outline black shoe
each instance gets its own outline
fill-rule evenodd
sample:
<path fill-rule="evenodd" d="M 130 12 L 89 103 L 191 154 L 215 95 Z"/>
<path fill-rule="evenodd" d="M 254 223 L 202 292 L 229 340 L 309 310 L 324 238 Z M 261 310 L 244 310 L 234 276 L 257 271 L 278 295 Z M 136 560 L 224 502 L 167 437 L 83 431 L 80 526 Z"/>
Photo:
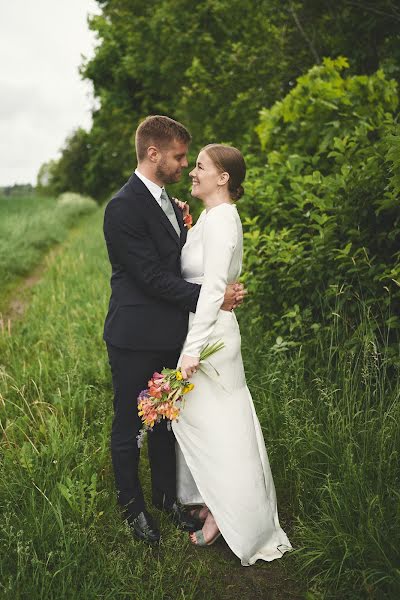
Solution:
<path fill-rule="evenodd" d="M 150 544 L 157 544 L 160 540 L 160 533 L 153 520 L 150 514 L 146 511 L 142 511 L 135 517 L 129 519 L 128 523 L 132 531 L 133 536 L 142 541 L 144 541 Z"/>
<path fill-rule="evenodd" d="M 175 501 L 170 507 L 166 507 L 162 508 L 171 518 L 175 525 L 184 531 L 194 532 L 202 528 L 203 524 L 200 520 L 190 515 L 188 511 L 181 505 Z"/>

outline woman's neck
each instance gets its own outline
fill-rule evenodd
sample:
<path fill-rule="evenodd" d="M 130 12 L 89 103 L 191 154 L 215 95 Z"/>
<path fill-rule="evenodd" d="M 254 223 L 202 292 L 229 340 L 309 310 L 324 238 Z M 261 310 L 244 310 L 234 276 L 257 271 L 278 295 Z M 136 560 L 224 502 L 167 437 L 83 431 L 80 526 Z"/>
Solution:
<path fill-rule="evenodd" d="M 205 197 L 203 201 L 205 207 L 207 211 L 211 209 L 212 208 L 224 203 L 233 204 L 233 202 L 230 197 L 228 193 L 218 193 L 211 195 L 206 198 Z"/>

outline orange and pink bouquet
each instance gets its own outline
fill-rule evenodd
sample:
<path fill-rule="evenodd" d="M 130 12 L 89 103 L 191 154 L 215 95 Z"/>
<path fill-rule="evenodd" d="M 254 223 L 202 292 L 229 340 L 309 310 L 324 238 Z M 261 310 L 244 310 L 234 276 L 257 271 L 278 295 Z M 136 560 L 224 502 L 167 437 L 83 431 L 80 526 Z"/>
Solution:
<path fill-rule="evenodd" d="M 155 424 L 159 423 L 162 419 L 166 419 L 170 422 L 177 421 L 185 402 L 185 395 L 194 388 L 194 384 L 188 380 L 184 380 L 180 369 L 172 369 L 164 368 L 160 373 L 154 372 L 151 378 L 148 382 L 148 388 L 141 391 L 137 399 L 138 407 L 138 413 L 141 418 L 144 427 L 140 431 L 138 437 L 138 446 L 142 445 L 144 435 L 146 431 L 151 431 Z M 202 370 L 201 363 L 225 346 L 219 341 L 212 345 L 207 345 L 201 353 L 199 369 Z"/>
<path fill-rule="evenodd" d="M 138 413 L 141 418 L 144 425 L 147 430 L 152 429 L 155 423 L 160 422 L 163 417 L 171 421 L 177 419 L 180 413 L 181 406 L 184 400 L 184 395 L 193 389 L 194 385 L 187 380 L 184 380 L 181 371 L 177 370 L 164 368 L 161 373 L 155 372 L 152 377 L 148 382 L 149 387 L 141 392 L 138 397 Z"/>

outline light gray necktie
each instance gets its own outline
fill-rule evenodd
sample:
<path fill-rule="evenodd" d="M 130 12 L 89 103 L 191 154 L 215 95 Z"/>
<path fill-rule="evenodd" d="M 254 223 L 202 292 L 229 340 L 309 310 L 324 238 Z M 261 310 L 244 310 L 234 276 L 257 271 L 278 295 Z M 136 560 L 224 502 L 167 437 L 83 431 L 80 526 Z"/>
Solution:
<path fill-rule="evenodd" d="M 161 207 L 165 213 L 171 223 L 177 234 L 179 238 L 181 233 L 178 223 L 177 218 L 171 203 L 165 190 L 166 189 L 162 189 L 161 198 L 160 196 L 161 203 Z"/>

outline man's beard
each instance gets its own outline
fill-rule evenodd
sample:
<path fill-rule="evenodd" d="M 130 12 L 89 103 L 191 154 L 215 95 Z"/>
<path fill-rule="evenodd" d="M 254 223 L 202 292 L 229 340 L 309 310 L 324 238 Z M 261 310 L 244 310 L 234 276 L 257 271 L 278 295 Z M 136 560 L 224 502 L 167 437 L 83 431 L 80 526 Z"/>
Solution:
<path fill-rule="evenodd" d="M 181 176 L 181 170 L 172 172 L 168 170 L 164 161 L 162 159 L 158 165 L 156 170 L 156 174 L 157 178 L 165 184 L 171 184 L 175 183 L 179 181 Z"/>

